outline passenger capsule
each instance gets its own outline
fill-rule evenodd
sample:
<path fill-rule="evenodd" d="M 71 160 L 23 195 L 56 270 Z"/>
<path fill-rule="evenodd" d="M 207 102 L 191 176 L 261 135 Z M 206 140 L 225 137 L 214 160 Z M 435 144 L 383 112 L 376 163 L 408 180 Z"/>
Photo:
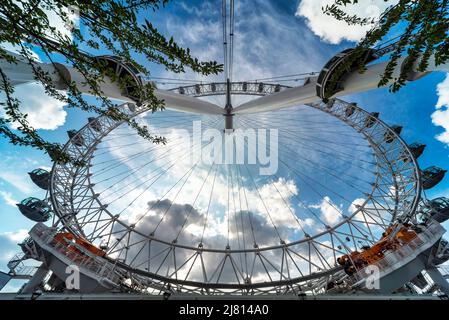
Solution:
<path fill-rule="evenodd" d="M 384 141 L 387 143 L 391 143 L 395 140 L 396 136 L 401 134 L 403 127 L 399 126 L 392 126 L 390 129 L 392 130 L 387 130 L 384 135 Z"/>
<path fill-rule="evenodd" d="M 442 198 L 437 198 L 433 200 L 429 201 L 425 209 L 424 208 L 425 213 L 427 213 L 435 220 L 440 223 L 442 223 L 449 219 L 449 199 L 444 197 L 440 197 Z"/>
<path fill-rule="evenodd" d="M 89 126 L 94 130 L 98 132 L 101 132 L 102 128 L 101 124 L 98 119 L 93 117 L 89 117 L 88 120 Z"/>
<path fill-rule="evenodd" d="M 132 113 L 135 113 L 137 109 L 136 105 L 133 103 L 127 103 L 128 110 Z"/>
<path fill-rule="evenodd" d="M 373 127 L 379 117 L 380 114 L 377 112 L 372 112 L 371 114 L 366 117 L 364 125 L 365 128 L 369 128 Z"/>
<path fill-rule="evenodd" d="M 331 110 L 333 107 L 336 101 L 335 99 L 331 99 L 327 101 L 326 105 L 327 109 Z"/>
<path fill-rule="evenodd" d="M 42 189 L 47 190 L 48 190 L 50 179 L 50 174 L 47 170 L 39 168 L 32 171 L 28 173 L 31 179 L 36 185 Z"/>
<path fill-rule="evenodd" d="M 351 117 L 354 113 L 356 109 L 357 104 L 355 103 L 350 103 L 352 104 L 348 105 L 345 111 L 345 114 L 347 118 Z"/>
<path fill-rule="evenodd" d="M 45 201 L 36 198 L 30 197 L 31 198 L 24 199 L 21 203 L 17 205 L 21 213 L 28 218 L 33 221 L 38 222 L 45 222 L 49 220 L 52 212 L 51 209 Z"/>
<path fill-rule="evenodd" d="M 444 178 L 447 171 L 441 168 L 434 166 L 433 166 L 426 169 L 421 172 L 423 174 L 421 175 L 422 181 L 422 186 L 424 190 L 427 190 L 432 188 L 441 182 Z"/>
<path fill-rule="evenodd" d="M 423 153 L 427 145 L 418 143 L 414 143 L 410 145 L 409 148 L 416 160 L 417 159 L 423 154 Z"/>
<path fill-rule="evenodd" d="M 79 134 L 78 134 L 76 130 L 69 130 L 71 131 L 67 131 L 67 133 L 69 137 L 75 145 L 81 147 L 83 144 L 84 146 L 84 138 Z"/>

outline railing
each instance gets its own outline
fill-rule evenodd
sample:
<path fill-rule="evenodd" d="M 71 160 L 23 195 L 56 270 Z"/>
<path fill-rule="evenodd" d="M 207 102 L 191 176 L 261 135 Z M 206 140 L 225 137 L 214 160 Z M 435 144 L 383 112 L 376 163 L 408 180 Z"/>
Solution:
<path fill-rule="evenodd" d="M 232 82 L 230 85 L 230 90 L 231 94 L 236 95 L 252 95 L 261 96 L 270 95 L 284 90 L 290 88 L 288 86 L 277 84 L 258 82 Z M 171 89 L 169 90 L 171 91 L 189 96 L 193 96 L 197 97 L 202 96 L 206 96 L 223 95 L 227 93 L 227 82 L 218 82 L 216 83 L 204 83 Z"/>
<path fill-rule="evenodd" d="M 28 266 L 22 263 L 14 270 L 15 272 L 15 276 L 20 277 L 26 277 L 30 278 L 34 275 L 37 270 L 37 267 L 35 266 Z"/>
<path fill-rule="evenodd" d="M 353 285 L 365 279 L 371 275 L 371 271 L 373 266 L 378 268 L 381 276 L 387 274 L 389 270 L 396 264 L 404 261 L 408 257 L 417 252 L 420 253 L 420 249 L 426 244 L 432 243 L 431 241 L 441 237 L 444 232 L 444 228 L 438 223 L 432 223 L 414 238 L 410 241 L 397 249 L 386 253 L 382 259 L 359 270 L 354 274 L 346 278 L 346 284 Z"/>
<path fill-rule="evenodd" d="M 449 278 L 449 265 L 441 265 L 439 266 L 438 267 L 439 271 L 440 271 L 443 276 L 443 277 L 448 278 Z"/>
<path fill-rule="evenodd" d="M 38 224 L 34 227 L 32 231 L 36 235 L 46 244 L 54 250 L 68 258 L 71 261 L 78 267 L 86 269 L 101 277 L 105 278 L 118 285 L 121 281 L 121 276 L 117 272 L 114 265 L 98 257 L 94 258 L 69 249 L 67 245 L 59 241 L 55 241 L 54 237 L 56 233 L 54 230 L 45 227 Z"/>
<path fill-rule="evenodd" d="M 24 260 L 25 254 L 21 252 L 17 254 L 12 258 L 11 258 L 7 265 L 7 267 L 11 270 L 12 270 L 16 269 L 19 265 Z"/>

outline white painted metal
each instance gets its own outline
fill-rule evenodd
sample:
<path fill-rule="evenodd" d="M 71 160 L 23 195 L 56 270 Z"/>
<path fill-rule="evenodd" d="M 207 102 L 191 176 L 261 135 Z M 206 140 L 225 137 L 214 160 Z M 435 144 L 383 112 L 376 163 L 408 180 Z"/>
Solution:
<path fill-rule="evenodd" d="M 16 58 L 16 63 L 10 63 L 5 60 L 0 60 L 0 67 L 5 73 L 12 85 L 17 85 L 35 82 L 36 80 L 34 76 L 33 69 L 29 62 L 23 57 L 19 55 L 12 52 L 7 52 Z M 67 87 L 61 80 L 57 68 L 63 73 L 65 68 L 60 64 L 56 63 L 55 65 L 36 62 L 33 64 L 37 67 L 40 67 L 43 71 L 48 73 L 57 89 L 62 90 L 66 89 Z"/>
<path fill-rule="evenodd" d="M 206 114 L 223 114 L 223 109 L 212 103 L 179 94 L 174 92 L 155 89 L 155 96 L 159 99 L 164 100 L 166 108 L 178 111 Z M 59 64 L 54 65 L 36 62 L 35 65 L 41 68 L 49 74 L 56 88 L 60 90 L 68 89 L 65 82 L 70 81 L 75 83 L 79 91 L 85 94 L 92 94 L 92 88 L 86 84 L 86 79 L 80 72 L 73 68 Z M 28 83 L 35 82 L 33 71 L 31 66 L 20 56 L 13 53 L 9 53 L 18 59 L 17 64 L 9 63 L 4 60 L 0 60 L 0 66 L 5 72 L 13 85 L 18 85 Z M 117 83 L 112 82 L 107 76 L 99 86 L 104 95 L 109 98 L 129 102 L 136 102 L 123 94 Z"/>
<path fill-rule="evenodd" d="M 235 114 L 246 114 L 276 110 L 296 105 L 301 105 L 316 102 L 321 99 L 316 94 L 316 77 L 311 79 L 303 86 L 297 87 L 285 90 L 279 93 L 253 100 L 234 108 Z M 344 90 L 335 95 L 335 97 L 345 96 L 351 94 L 373 90 L 378 88 L 378 84 L 381 77 L 384 72 L 388 62 L 383 62 L 367 66 L 366 71 L 362 74 L 357 71 L 353 72 L 346 77 L 343 83 Z M 427 72 L 423 73 L 415 71 L 408 77 L 411 81 L 419 79 L 430 72 L 439 71 L 449 71 L 449 63 L 437 66 L 435 64 L 434 56 L 429 60 L 429 68 Z M 393 74 L 393 78 L 397 78 L 399 75 L 404 62 L 407 58 L 401 58 Z"/>
<path fill-rule="evenodd" d="M 233 111 L 237 114 L 246 114 L 264 112 L 280 109 L 297 105 L 302 105 L 316 102 L 320 99 L 316 95 L 316 77 L 314 77 L 305 85 L 284 90 L 284 91 L 267 96 L 252 100 L 237 107 Z"/>
<path fill-rule="evenodd" d="M 164 90 L 155 90 L 155 96 L 159 99 L 163 99 L 165 103 L 165 108 L 183 112 L 187 112 L 205 114 L 215 114 L 220 115 L 224 113 L 223 108 L 209 102 L 195 98 Z"/>

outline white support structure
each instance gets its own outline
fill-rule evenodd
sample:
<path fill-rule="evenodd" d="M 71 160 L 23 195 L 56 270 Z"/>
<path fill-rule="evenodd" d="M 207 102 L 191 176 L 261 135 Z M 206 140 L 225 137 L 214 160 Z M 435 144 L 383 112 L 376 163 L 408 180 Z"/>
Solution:
<path fill-rule="evenodd" d="M 220 115 L 224 113 L 224 109 L 216 105 L 206 101 L 184 95 L 179 94 L 172 91 L 161 90 L 157 89 L 154 93 L 157 98 L 164 100 L 166 108 L 182 112 L 188 112 L 195 113 L 216 115 Z"/>
<path fill-rule="evenodd" d="M 302 105 L 316 102 L 321 99 L 316 94 L 317 76 L 306 80 L 305 85 L 284 90 L 280 92 L 252 100 L 233 109 L 234 114 L 249 114 L 259 112 L 271 111 L 297 105 Z M 369 65 L 364 73 L 354 71 L 345 76 L 342 82 L 342 90 L 333 96 L 337 97 L 377 89 L 379 81 L 387 66 L 388 62 L 382 62 Z M 170 91 L 155 89 L 155 97 L 164 100 L 166 108 L 178 111 L 205 114 L 224 114 L 224 109 L 215 104 Z M 67 89 L 66 81 L 73 81 L 82 93 L 92 94 L 92 90 L 85 82 L 85 77 L 75 69 L 61 64 L 47 64 L 35 62 L 40 67 L 50 75 L 57 89 L 62 90 Z M 11 53 L 18 58 L 17 64 L 11 64 L 5 61 L 0 61 L 0 66 L 6 73 L 14 86 L 35 81 L 31 66 L 19 56 Z M 128 102 L 136 102 L 123 94 L 118 84 L 105 77 L 104 82 L 100 84 L 100 88 L 107 97 Z M 423 73 L 415 71 L 410 74 L 408 80 L 413 81 L 419 79 L 433 71 L 449 71 L 449 63 L 436 66 L 434 56 L 429 61 L 429 70 Z M 393 73 L 393 79 L 398 77 L 407 57 L 402 57 L 399 61 Z"/>
<path fill-rule="evenodd" d="M 320 99 L 316 95 L 316 77 L 308 79 L 310 80 L 303 86 L 286 89 L 281 92 L 255 99 L 234 108 L 234 112 L 237 114 L 248 114 L 262 112 L 266 112 L 284 108 L 297 105 L 302 105 L 316 102 Z"/>
<path fill-rule="evenodd" d="M 441 291 L 448 295 L 449 295 L 449 283 L 447 280 L 435 266 L 434 268 L 430 268 L 426 269 L 426 271 L 431 278 L 434 283 L 439 287 Z"/>
<path fill-rule="evenodd" d="M 165 101 L 165 108 L 183 112 L 187 112 L 205 114 L 224 114 L 223 108 L 209 102 L 183 95 L 170 91 L 160 90 L 156 89 L 154 93 L 157 98 Z M 50 76 L 57 90 L 67 90 L 67 82 L 74 82 L 81 93 L 92 95 L 92 88 L 87 84 L 84 76 L 76 69 L 60 64 L 48 64 L 35 62 L 35 66 L 40 68 Z M 13 85 L 17 85 L 35 82 L 34 74 L 31 65 L 20 56 L 13 53 L 9 53 L 17 58 L 17 63 L 10 63 L 4 60 L 0 60 L 0 67 L 6 74 Z M 122 93 L 123 91 L 116 82 L 112 82 L 108 77 L 105 77 L 103 82 L 98 85 L 100 89 L 106 97 L 127 102 L 137 102 Z"/>
<path fill-rule="evenodd" d="M 252 100 L 233 109 L 236 114 L 248 114 L 260 112 L 264 112 L 276 110 L 296 105 L 302 105 L 315 102 L 321 99 L 316 94 L 317 76 L 308 80 L 305 85 L 288 89 L 278 93 Z M 363 74 L 356 71 L 352 72 L 345 77 L 342 84 L 343 90 L 337 93 L 334 97 L 339 97 L 351 94 L 373 90 L 378 88 L 378 84 L 384 72 L 388 62 L 382 62 L 367 66 L 366 70 Z M 429 66 L 428 71 L 422 73 L 415 71 L 409 75 L 408 81 L 418 80 L 430 72 L 437 71 L 449 71 L 449 63 L 436 66 L 434 56 L 429 60 Z M 405 57 L 400 59 L 393 73 L 393 79 L 398 77 L 406 59 Z"/>

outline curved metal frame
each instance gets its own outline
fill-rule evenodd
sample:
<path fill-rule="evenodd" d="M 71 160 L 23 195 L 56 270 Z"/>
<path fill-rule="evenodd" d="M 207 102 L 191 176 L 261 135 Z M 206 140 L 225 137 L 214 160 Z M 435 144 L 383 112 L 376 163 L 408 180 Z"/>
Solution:
<path fill-rule="evenodd" d="M 263 96 L 268 95 L 282 91 L 290 87 L 284 85 L 267 83 L 259 82 L 232 82 L 230 88 L 230 93 L 233 95 L 244 95 Z M 188 86 L 181 87 L 169 90 L 181 94 L 196 97 L 213 96 L 222 95 L 226 95 L 227 91 L 227 82 L 216 82 L 218 83 L 199 84 Z"/>
<path fill-rule="evenodd" d="M 235 250 L 185 246 L 181 244 L 163 241 L 152 236 L 140 234 L 149 240 L 164 244 L 174 252 L 176 248 L 191 250 L 199 255 L 209 252 L 219 253 L 227 257 L 240 252 L 253 253 L 258 256 L 276 249 L 287 253 L 296 245 L 306 243 L 310 245 L 316 239 L 324 235 L 332 235 L 338 239 L 338 228 L 344 225 L 356 227 L 352 219 L 359 213 L 370 215 L 374 209 L 385 205 L 384 200 L 394 198 L 394 206 L 381 209 L 391 213 L 390 224 L 399 219 L 405 221 L 413 218 L 421 194 L 420 171 L 415 158 L 402 138 L 382 121 L 355 105 L 334 99 L 329 103 L 315 103 L 308 106 L 329 114 L 343 121 L 365 137 L 373 149 L 376 158 L 378 173 L 371 192 L 362 205 L 338 224 L 314 236 L 275 246 Z M 55 163 L 52 172 L 50 188 L 50 197 L 55 212 L 65 227 L 75 234 L 86 237 L 76 215 L 82 210 L 86 211 L 84 217 L 89 216 L 93 217 L 104 212 L 110 216 L 109 224 L 119 223 L 129 232 L 139 233 L 110 212 L 99 200 L 91 182 L 90 163 L 97 145 L 112 131 L 122 124 L 100 116 L 96 121 L 96 129 L 90 123 L 83 127 L 66 145 L 64 149 L 71 157 L 86 162 L 86 166 L 76 166 L 70 163 L 66 164 Z M 338 271 L 339 268 L 327 269 L 292 279 L 283 279 L 281 270 L 281 280 L 271 283 L 262 282 L 258 283 L 212 283 L 189 281 L 163 276 L 132 267 L 115 260 L 117 266 L 139 276 L 144 276 L 162 285 L 173 284 L 187 291 L 208 289 L 221 290 L 257 290 L 262 293 L 262 288 L 270 287 L 268 291 L 286 287 L 290 290 L 298 290 L 292 287 L 306 281 L 320 280 Z M 128 108 L 128 104 L 123 104 L 124 111 L 133 116 L 146 112 L 151 108 L 145 105 Z M 396 137 L 390 144 L 384 141 L 385 131 Z M 74 142 L 79 135 L 85 143 L 80 146 Z M 368 117 L 375 122 L 368 128 L 365 124 Z M 349 116 L 346 111 L 348 107 L 355 108 Z M 332 245 L 332 251 L 345 254 Z M 204 95 L 210 95 L 207 88 L 203 88 Z M 101 131 L 97 130 L 100 123 Z M 394 197 L 391 195 L 393 186 Z M 384 177 L 391 177 L 391 181 Z M 217 89 L 214 94 L 219 94 Z"/>

